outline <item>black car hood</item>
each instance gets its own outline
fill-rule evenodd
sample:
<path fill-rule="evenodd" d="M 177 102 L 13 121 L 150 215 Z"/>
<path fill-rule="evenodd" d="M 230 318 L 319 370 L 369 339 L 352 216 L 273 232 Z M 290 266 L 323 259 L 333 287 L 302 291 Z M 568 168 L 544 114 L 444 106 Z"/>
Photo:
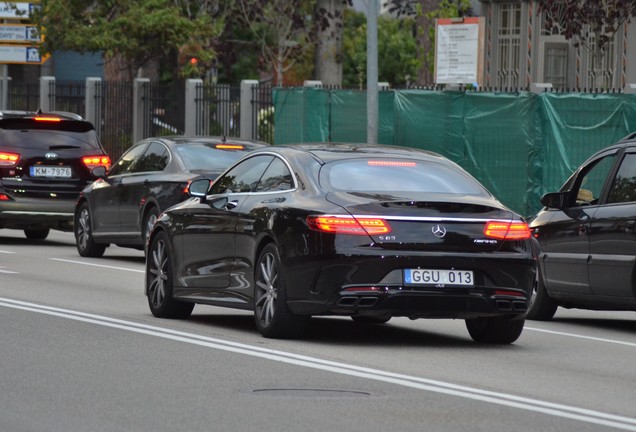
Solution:
<path fill-rule="evenodd" d="M 385 248 L 410 250 L 459 251 L 475 250 L 480 251 L 494 251 L 501 247 L 502 241 L 485 237 L 484 231 L 485 223 L 490 220 L 503 221 L 510 221 L 515 217 L 514 213 L 504 207 L 495 198 L 463 195 L 450 195 L 423 193 L 387 193 L 330 192 L 327 196 L 327 200 L 344 208 L 354 217 L 375 216 L 385 219 L 391 227 L 391 232 L 384 235 L 375 235 L 371 237 L 377 245 Z"/>

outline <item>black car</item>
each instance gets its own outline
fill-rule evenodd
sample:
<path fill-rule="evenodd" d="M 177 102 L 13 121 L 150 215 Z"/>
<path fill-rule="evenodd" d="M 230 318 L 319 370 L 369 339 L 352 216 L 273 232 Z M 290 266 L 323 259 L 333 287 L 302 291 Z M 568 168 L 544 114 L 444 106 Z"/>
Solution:
<path fill-rule="evenodd" d="M 569 178 L 558 192 L 548 193 L 540 199 L 545 208 L 536 215 L 531 224 L 533 234 L 539 242 L 541 250 L 538 274 L 527 318 L 546 321 L 553 317 L 558 307 L 598 310 L 636 310 L 636 132 L 616 144 L 598 152 L 591 157 Z"/>
<path fill-rule="evenodd" d="M 267 145 L 263 143 L 238 140 L 228 140 L 222 137 L 196 137 L 171 136 L 145 139 L 135 144 L 122 155 L 109 170 L 97 169 L 92 172 L 98 179 L 81 193 L 75 207 L 75 234 L 77 250 L 82 257 L 101 257 L 110 243 L 144 250 L 147 235 L 158 215 L 167 208 L 187 198 L 187 187 L 192 180 L 202 177 L 213 179 L 248 152 Z"/>
<path fill-rule="evenodd" d="M 364 323 L 384 323 L 392 317 L 465 319 L 469 333 L 476 342 L 511 343 L 521 334 L 536 267 L 527 222 L 505 207 L 459 166 L 440 155 L 411 148 L 345 144 L 307 144 L 271 147 L 250 153 L 215 181 L 199 180 L 190 185 L 191 198 L 166 211 L 157 221 L 151 234 L 147 259 L 145 290 L 151 312 L 157 317 L 188 318 L 196 302 L 255 311 L 256 328 L 266 337 L 293 337 L 303 335 L 311 315 L 344 315 Z"/>
<path fill-rule="evenodd" d="M 110 160 L 97 138 L 93 125 L 72 113 L 53 113 L 4 111 L 0 113 L 0 228 L 22 229 L 28 238 L 41 240 L 47 237 L 50 229 L 71 231 L 73 226 L 75 202 L 83 188 L 94 180 L 90 171 L 97 166 L 109 167 Z"/>

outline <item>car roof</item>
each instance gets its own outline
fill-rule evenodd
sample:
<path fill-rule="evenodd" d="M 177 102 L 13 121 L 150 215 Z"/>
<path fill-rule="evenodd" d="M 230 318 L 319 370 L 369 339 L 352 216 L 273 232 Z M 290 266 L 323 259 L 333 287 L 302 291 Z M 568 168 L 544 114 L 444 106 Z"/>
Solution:
<path fill-rule="evenodd" d="M 274 146 L 273 149 L 290 149 L 289 151 L 295 151 L 307 153 L 324 163 L 338 160 L 359 158 L 364 157 L 388 157 L 405 158 L 423 160 L 445 163 L 450 163 L 448 159 L 437 153 L 412 147 L 406 147 L 387 145 L 382 145 L 358 143 L 304 143 L 302 144 L 293 144 L 278 146 Z"/>

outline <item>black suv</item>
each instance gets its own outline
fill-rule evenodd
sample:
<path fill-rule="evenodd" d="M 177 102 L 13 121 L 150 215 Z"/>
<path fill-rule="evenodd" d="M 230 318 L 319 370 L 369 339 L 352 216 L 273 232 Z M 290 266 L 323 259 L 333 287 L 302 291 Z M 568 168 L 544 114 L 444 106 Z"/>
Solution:
<path fill-rule="evenodd" d="M 6 111 L 0 113 L 0 228 L 23 229 L 28 239 L 46 239 L 50 229 L 72 231 L 73 226 L 75 202 L 83 188 L 95 179 L 91 175 L 91 169 L 101 165 L 110 167 L 110 160 L 100 143 L 92 124 L 75 114 L 55 112 L 51 113 Z"/>

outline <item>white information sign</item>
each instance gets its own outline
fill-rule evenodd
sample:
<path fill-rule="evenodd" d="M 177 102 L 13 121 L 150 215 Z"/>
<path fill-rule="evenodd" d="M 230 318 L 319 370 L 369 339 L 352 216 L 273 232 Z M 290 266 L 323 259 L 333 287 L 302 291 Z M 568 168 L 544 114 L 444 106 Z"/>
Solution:
<path fill-rule="evenodd" d="M 22 2 L 12 2 L 0 1 L 0 18 L 5 19 L 29 19 L 34 9 L 41 6 L 38 4 Z"/>
<path fill-rule="evenodd" d="M 36 26 L 26 25 L 22 25 L 0 24 L 0 42 L 42 42 Z"/>
<path fill-rule="evenodd" d="M 480 52 L 480 28 L 479 23 L 456 23 L 441 25 L 438 22 L 436 36 L 436 84 L 473 84 L 479 82 Z"/>
<path fill-rule="evenodd" d="M 43 58 L 40 54 L 38 47 L 34 46 L 16 45 L 0 45 L 0 63 L 27 64 L 40 64 L 47 60 L 48 56 Z"/>

